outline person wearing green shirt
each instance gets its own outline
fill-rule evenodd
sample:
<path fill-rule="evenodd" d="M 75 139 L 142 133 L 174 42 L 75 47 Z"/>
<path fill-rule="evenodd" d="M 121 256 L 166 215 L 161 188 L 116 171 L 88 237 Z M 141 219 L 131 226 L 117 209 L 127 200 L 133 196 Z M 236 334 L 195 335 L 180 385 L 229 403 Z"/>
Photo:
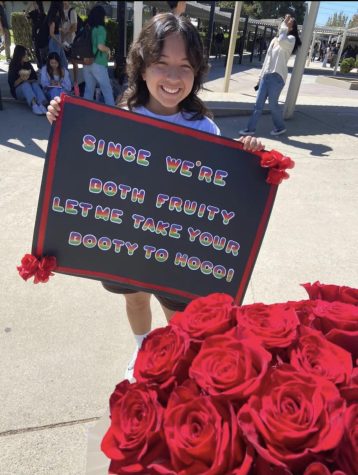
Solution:
<path fill-rule="evenodd" d="M 85 87 L 84 98 L 87 99 L 93 100 L 96 85 L 98 84 L 104 98 L 106 104 L 114 106 L 114 100 L 112 88 L 108 73 L 108 60 L 111 52 L 106 43 L 107 32 L 105 26 L 105 11 L 103 7 L 97 4 L 90 12 L 88 19 L 88 23 L 92 30 L 92 42 L 93 54 L 95 55 L 94 62 L 90 65 L 84 65 L 83 71 L 85 83 Z"/>

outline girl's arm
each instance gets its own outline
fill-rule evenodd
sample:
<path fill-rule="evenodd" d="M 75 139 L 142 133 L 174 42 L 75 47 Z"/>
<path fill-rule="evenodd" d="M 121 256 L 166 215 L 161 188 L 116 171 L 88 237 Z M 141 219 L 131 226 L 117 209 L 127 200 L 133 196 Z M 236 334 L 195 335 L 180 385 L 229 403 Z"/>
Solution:
<path fill-rule="evenodd" d="M 293 49 L 295 44 L 296 38 L 292 35 L 288 35 L 288 28 L 284 21 L 280 27 L 278 40 L 280 47 L 292 52 Z"/>
<path fill-rule="evenodd" d="M 110 48 L 105 45 L 106 41 L 106 31 L 104 27 L 100 27 L 102 28 L 97 28 L 97 49 L 100 51 L 106 53 L 109 57 L 111 52 Z M 96 52 L 97 51 L 94 51 L 94 55 Z"/>
<path fill-rule="evenodd" d="M 72 87 L 72 86 L 68 69 L 64 69 L 64 76 L 61 80 L 60 83 L 62 88 L 66 91 L 71 91 Z"/>
<path fill-rule="evenodd" d="M 22 83 L 23 82 L 25 81 L 19 76 L 18 79 L 16 79 L 14 83 L 14 87 L 16 87 Z"/>
<path fill-rule="evenodd" d="M 55 40 L 58 45 L 62 47 L 62 43 L 58 40 L 55 34 L 55 23 L 56 22 L 52 21 L 49 26 L 49 34 L 52 39 Z"/>
<path fill-rule="evenodd" d="M 46 89 L 47 88 L 50 86 L 50 79 L 47 73 L 46 65 L 41 68 L 40 82 L 41 86 Z"/>

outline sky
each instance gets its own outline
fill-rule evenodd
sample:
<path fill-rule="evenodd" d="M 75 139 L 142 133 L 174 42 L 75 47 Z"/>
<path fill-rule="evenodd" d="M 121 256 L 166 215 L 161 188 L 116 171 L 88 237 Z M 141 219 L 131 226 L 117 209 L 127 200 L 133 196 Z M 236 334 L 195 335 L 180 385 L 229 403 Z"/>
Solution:
<path fill-rule="evenodd" d="M 354 1 L 321 1 L 317 17 L 316 24 L 320 26 L 325 25 L 329 17 L 335 13 L 335 12 L 340 13 L 341 11 L 351 19 L 354 14 L 358 12 L 358 0 Z"/>

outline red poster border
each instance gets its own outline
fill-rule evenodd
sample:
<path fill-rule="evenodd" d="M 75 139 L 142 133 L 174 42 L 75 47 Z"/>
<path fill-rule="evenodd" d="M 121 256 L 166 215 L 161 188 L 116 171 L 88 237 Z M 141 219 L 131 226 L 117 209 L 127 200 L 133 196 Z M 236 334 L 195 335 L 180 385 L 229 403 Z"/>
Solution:
<path fill-rule="evenodd" d="M 162 121 L 142 115 L 133 113 L 122 109 L 109 107 L 98 103 L 62 94 L 61 96 L 62 104 L 72 104 L 128 119 L 140 123 L 157 126 L 160 121 L 160 128 L 164 129 L 210 142 L 228 146 L 232 148 L 243 149 L 242 143 L 220 136 L 213 135 L 176 125 L 172 123 Z M 63 106 L 55 123 L 52 141 L 48 157 L 47 177 L 44 191 L 36 244 L 36 256 L 42 256 L 50 207 L 50 200 L 60 136 L 63 117 Z M 273 205 L 277 191 L 277 185 L 271 185 L 266 203 L 249 256 L 235 299 L 235 303 L 241 303 L 261 245 Z M 137 285 L 152 291 L 163 291 L 190 299 L 194 299 L 199 296 L 176 289 L 147 283 L 100 272 L 58 266 L 56 272 L 106 280 L 113 280 L 125 284 Z M 261 158 L 262 152 L 251 152 Z"/>

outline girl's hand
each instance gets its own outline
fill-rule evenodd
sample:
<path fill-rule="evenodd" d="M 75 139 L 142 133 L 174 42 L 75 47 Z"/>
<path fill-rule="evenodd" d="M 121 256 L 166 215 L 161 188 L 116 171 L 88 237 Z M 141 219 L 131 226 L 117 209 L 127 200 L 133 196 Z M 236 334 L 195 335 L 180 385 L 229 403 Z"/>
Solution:
<path fill-rule="evenodd" d="M 46 114 L 48 121 L 49 121 L 51 125 L 57 118 L 61 109 L 60 102 L 61 104 L 61 100 L 58 96 L 51 100 L 51 101 L 47 109 L 47 113 Z"/>
<path fill-rule="evenodd" d="M 244 136 L 246 137 L 241 137 L 240 136 L 239 141 L 243 143 L 243 150 L 252 151 L 252 152 L 264 150 L 264 146 L 261 142 L 260 140 L 255 137 L 251 136 Z"/>

